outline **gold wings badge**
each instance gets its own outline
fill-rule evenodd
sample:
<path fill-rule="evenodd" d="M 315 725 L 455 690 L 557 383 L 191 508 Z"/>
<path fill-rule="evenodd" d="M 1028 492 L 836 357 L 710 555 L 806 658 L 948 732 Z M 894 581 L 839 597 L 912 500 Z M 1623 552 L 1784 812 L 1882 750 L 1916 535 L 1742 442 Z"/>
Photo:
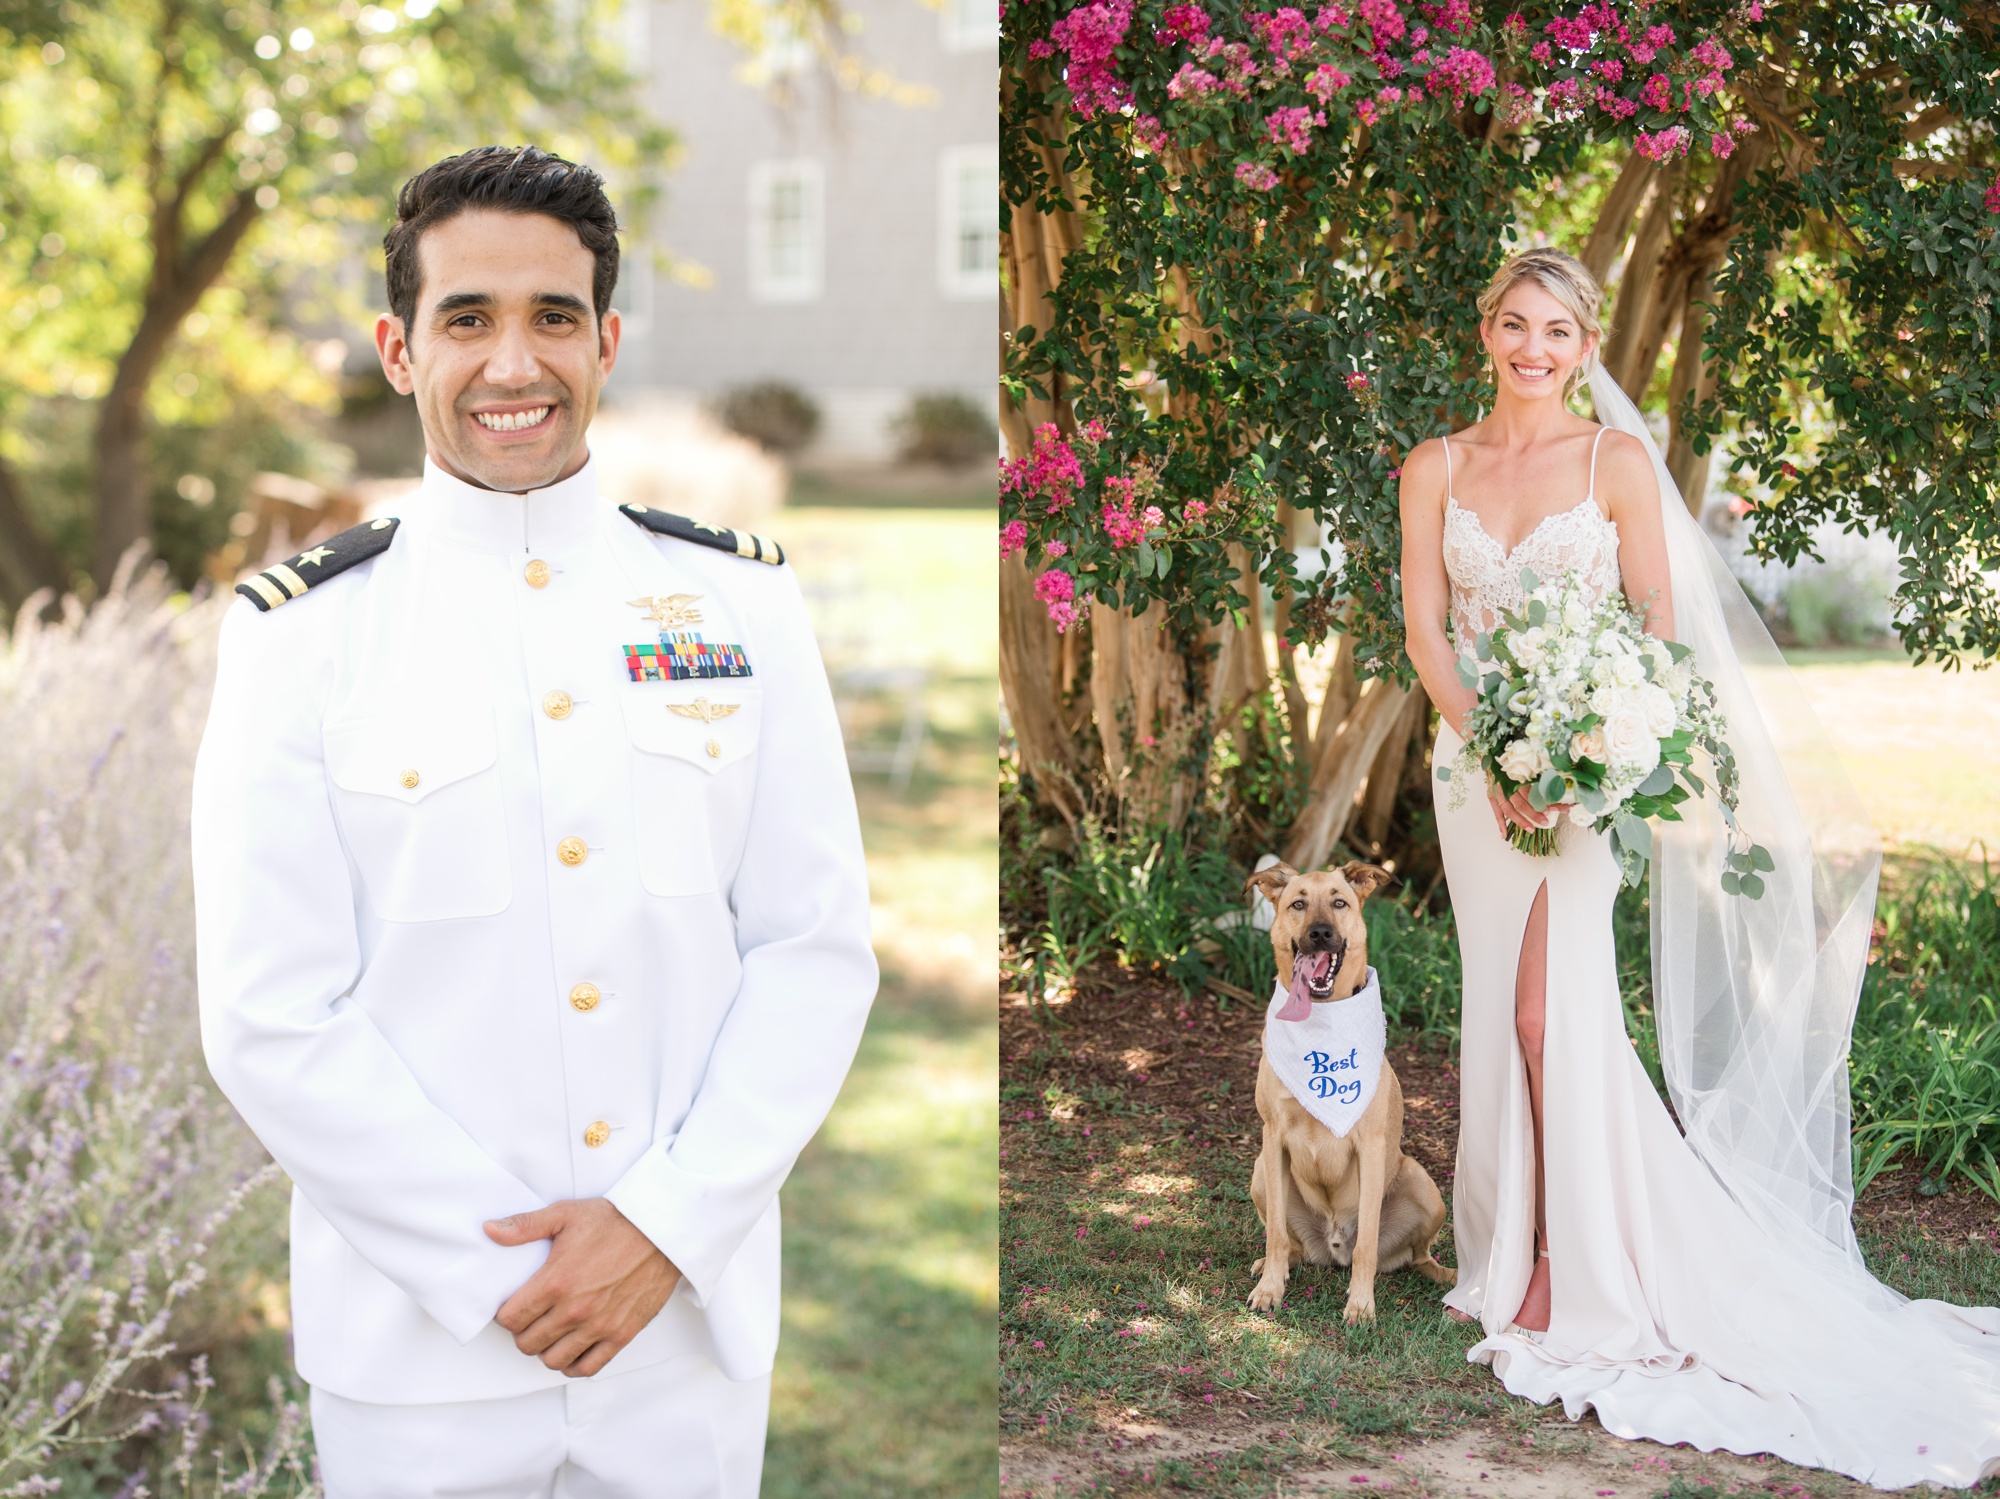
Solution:
<path fill-rule="evenodd" d="M 716 704 L 704 697 L 699 697 L 689 704 L 670 703 L 666 705 L 674 714 L 706 723 L 711 723 L 734 714 L 740 708 L 741 704 Z"/>
<path fill-rule="evenodd" d="M 666 596 L 652 596 L 628 601 L 629 605 L 638 609 L 664 629 L 689 624 L 701 623 L 703 616 L 694 606 L 702 596 L 684 593 Z"/>

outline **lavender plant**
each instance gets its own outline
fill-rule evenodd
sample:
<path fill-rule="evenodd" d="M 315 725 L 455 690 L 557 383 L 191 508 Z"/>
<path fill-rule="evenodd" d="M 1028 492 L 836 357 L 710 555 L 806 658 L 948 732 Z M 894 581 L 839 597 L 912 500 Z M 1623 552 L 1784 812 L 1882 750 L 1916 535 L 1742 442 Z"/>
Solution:
<path fill-rule="evenodd" d="M 269 1219 L 276 1170 L 209 1081 L 199 1059 L 187 818 L 193 758 L 209 698 L 221 601 L 171 593 L 164 571 L 127 560 L 106 595 L 89 608 L 66 598 L 51 622 L 30 599 L 0 643 L 0 1060 L 0 1495 L 117 1491 L 121 1496 L 313 1493 L 302 1415 L 275 1393 L 274 1435 L 264 1454 L 218 1455 L 204 1403 L 210 1383 L 205 1360 L 177 1351 L 177 1343 L 215 1341 L 217 1320 L 243 1316 L 208 1280 L 220 1256 L 239 1252 L 220 1238 L 250 1203 Z M 275 1275 L 283 1250 L 271 1232 L 249 1250 Z"/>

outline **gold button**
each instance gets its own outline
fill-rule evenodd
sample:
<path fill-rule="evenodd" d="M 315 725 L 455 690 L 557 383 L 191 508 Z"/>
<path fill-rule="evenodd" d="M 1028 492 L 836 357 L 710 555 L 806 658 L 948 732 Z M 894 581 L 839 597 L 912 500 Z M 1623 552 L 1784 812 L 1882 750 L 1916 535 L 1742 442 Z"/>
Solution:
<path fill-rule="evenodd" d="M 415 789 L 421 780 L 418 771 L 414 769 L 407 769 L 401 775 L 400 780 L 403 787 L 407 789 Z"/>
<path fill-rule="evenodd" d="M 719 758 L 722 752 L 722 747 L 719 741 L 710 738 L 705 745 L 707 754 L 712 758 Z"/>
<path fill-rule="evenodd" d="M 584 981 L 574 986 L 569 994 L 569 1000 L 573 1008 L 580 1012 L 587 1012 L 595 1008 L 600 1001 L 601 993 L 597 986 Z"/>
<path fill-rule="evenodd" d="M 547 693 L 542 701 L 542 707 L 545 714 L 552 719 L 561 720 L 569 716 L 573 708 L 573 701 L 569 694 L 560 690 Z"/>
<path fill-rule="evenodd" d="M 551 570 L 548 564 L 540 559 L 531 559 L 524 568 L 524 577 L 529 586 L 538 589 L 544 588 L 550 580 Z"/>
<path fill-rule="evenodd" d="M 607 1123 L 600 1120 L 589 1125 L 584 1133 L 583 1139 L 587 1147 L 595 1149 L 605 1144 L 609 1137 L 611 1130 Z"/>
<path fill-rule="evenodd" d="M 582 864 L 587 857 L 588 851 L 586 843 L 582 839 L 571 836 L 561 840 L 557 847 L 558 858 L 563 864 L 573 867 Z"/>

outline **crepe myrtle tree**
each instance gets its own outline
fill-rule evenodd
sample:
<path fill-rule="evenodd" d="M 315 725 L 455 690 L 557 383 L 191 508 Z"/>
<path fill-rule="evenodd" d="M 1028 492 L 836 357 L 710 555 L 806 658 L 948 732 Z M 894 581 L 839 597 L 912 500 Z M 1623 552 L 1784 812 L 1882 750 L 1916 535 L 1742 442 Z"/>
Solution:
<path fill-rule="evenodd" d="M 1202 794 L 1215 725 L 1243 700 L 1269 690 L 1282 700 L 1300 809 L 1281 840 L 1294 868 L 1323 861 L 1357 812 L 1377 838 L 1425 722 L 1401 640 L 1396 478 L 1410 447 L 1471 420 L 1493 395 L 1477 342 L 1476 297 L 1502 256 L 1525 237 L 1562 243 L 1614 287 L 1604 362 L 1632 396 L 1668 408 L 1670 468 L 1698 506 L 1715 443 L 1726 434 L 1764 551 L 1793 558 L 1822 518 L 1891 531 L 1907 552 L 1900 621 L 1913 646 L 1988 651 L 1996 375 L 1989 316 L 1995 267 L 1995 7 L 1953 4 L 1866 14 L 1834 4 L 1523 5 L 1519 12 L 1386 0 L 1259 11 L 1154 0 L 1096 0 L 1080 7 L 1015 1 L 1004 15 L 1002 99 L 1003 268 L 1002 679 L 1025 774 L 1042 802 L 1069 817 L 1113 805 L 1129 820 L 1178 822 Z M 1322 701 L 1308 702 L 1292 654 L 1334 635 L 1339 643 Z M 1303 576 L 1294 563 L 1295 524 L 1309 518 L 1334 541 Z M 1260 591 L 1269 590 L 1280 651 L 1274 674 L 1262 661 Z"/>

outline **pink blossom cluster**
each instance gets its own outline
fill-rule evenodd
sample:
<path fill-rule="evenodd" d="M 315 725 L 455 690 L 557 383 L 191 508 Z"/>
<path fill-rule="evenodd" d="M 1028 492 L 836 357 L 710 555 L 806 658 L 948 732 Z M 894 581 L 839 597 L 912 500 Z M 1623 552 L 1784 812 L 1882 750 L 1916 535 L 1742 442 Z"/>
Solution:
<path fill-rule="evenodd" d="M 1205 501 L 1197 499 L 1191 499 L 1185 505 L 1183 511 L 1185 519 L 1198 522 L 1205 519 L 1209 508 Z"/>
<path fill-rule="evenodd" d="M 1624 98 L 1611 90 L 1600 86 L 1595 90 L 1595 101 L 1599 107 L 1616 119 L 1626 119 L 1637 113 L 1640 107 L 1638 102 Z"/>
<path fill-rule="evenodd" d="M 1265 117 L 1265 126 L 1268 138 L 1274 143 L 1285 147 L 1294 155 L 1304 155 L 1311 149 L 1313 128 L 1326 126 L 1326 117 L 1323 111 L 1315 112 L 1301 106 L 1277 108 Z"/>
<path fill-rule="evenodd" d="M 1528 32 L 1527 19 L 1520 13 L 1509 13 L 1502 25 L 1502 37 L 1510 46 L 1524 40 Z"/>
<path fill-rule="evenodd" d="M 1122 43 L 1131 21 L 1131 0 L 1093 0 L 1060 19 L 1051 27 L 1050 39 L 1067 54 L 1066 79 L 1077 114 L 1086 118 L 1100 111 L 1117 111 L 1130 101 L 1130 90 L 1118 77 L 1114 68 L 1116 48 Z"/>
<path fill-rule="evenodd" d="M 1462 107 L 1467 99 L 1483 95 L 1495 87 L 1496 75 L 1492 62 L 1479 52 L 1455 46 L 1431 71 L 1428 81 L 1429 90 L 1434 95 L 1443 90 L 1449 90 L 1453 107 Z"/>
<path fill-rule="evenodd" d="M 1387 46 L 1403 37 L 1407 30 L 1407 22 L 1393 0 L 1359 0 L 1358 12 L 1360 20 L 1368 25 L 1378 53 L 1386 50 Z"/>
<path fill-rule="evenodd" d="M 1133 136 L 1136 142 L 1148 151 L 1157 155 L 1165 150 L 1169 142 L 1166 132 L 1157 117 L 1143 114 L 1135 116 L 1132 122 Z"/>
<path fill-rule="evenodd" d="M 1656 162 L 1666 162 L 1685 154 L 1688 150 L 1692 139 L 1690 131 L 1684 126 L 1674 126 L 1654 133 L 1638 132 L 1633 148 L 1640 155 Z"/>
<path fill-rule="evenodd" d="M 1433 3 L 1429 0 L 1423 0 L 1419 8 L 1433 26 L 1449 35 L 1459 35 L 1470 31 L 1473 24 L 1473 12 L 1468 0 L 1445 0 L 1441 3 Z"/>
<path fill-rule="evenodd" d="M 1084 481 L 1082 466 L 1077 454 L 1053 423 L 1046 423 L 1037 428 L 1030 452 L 1022 458 L 1002 461 L 1000 484 L 1002 493 L 1018 493 L 1024 496 L 1040 496 L 1047 501 L 1047 513 L 1052 514 L 1068 507 L 1074 500 Z M 1093 424 L 1078 435 L 1092 441 L 1101 441 L 1102 429 Z"/>
<path fill-rule="evenodd" d="M 1983 206 L 1988 212 L 2000 214 L 2000 176 L 1996 176 L 1994 183 L 1987 189 L 1983 197 Z"/>
<path fill-rule="evenodd" d="M 1158 506 L 1149 505 L 1139 510 L 1135 498 L 1137 481 L 1129 477 L 1115 477 L 1106 480 L 1107 503 L 1103 505 L 1101 514 L 1102 524 L 1114 550 L 1136 545 L 1144 539 L 1147 531 L 1164 525 L 1164 513 Z"/>
<path fill-rule="evenodd" d="M 1198 49 L 1207 42 L 1211 19 L 1198 4 L 1182 3 L 1168 7 L 1162 18 L 1162 25 L 1154 32 L 1156 42 L 1166 45 L 1178 40 Z"/>
<path fill-rule="evenodd" d="M 1017 519 L 1008 522 L 1001 527 L 999 544 L 1001 560 L 1004 560 L 1013 555 L 1025 551 L 1027 528 L 1024 521 Z"/>
<path fill-rule="evenodd" d="M 1061 634 L 1080 619 L 1079 611 L 1074 601 L 1075 591 L 1074 579 L 1066 572 L 1051 568 L 1037 577 L 1034 587 L 1035 594 L 1045 605 L 1049 617 Z"/>
<path fill-rule="evenodd" d="M 1367 389 L 1370 384 L 1369 378 L 1364 374 L 1359 372 L 1352 372 L 1345 377 L 1346 388 L 1351 392 L 1359 392 Z"/>
<path fill-rule="evenodd" d="M 1649 77 L 1640 92 L 1640 98 L 1643 103 L 1656 110 L 1665 111 L 1671 107 L 1671 81 L 1665 73 L 1655 73 Z"/>
<path fill-rule="evenodd" d="M 1051 558 L 1059 558 L 1067 554 L 1069 549 L 1066 543 L 1060 540 L 1050 540 L 1044 544 L 1044 553 Z"/>
<path fill-rule="evenodd" d="M 1175 99 L 1201 98 L 1221 87 L 1221 82 L 1216 75 L 1192 62 L 1184 63 L 1169 82 L 1167 88 L 1168 96 Z"/>
<path fill-rule="evenodd" d="M 1288 70 L 1288 65 L 1301 59 L 1310 53 L 1314 41 L 1312 25 L 1298 8 L 1286 6 L 1271 14 L 1253 11 L 1245 16 L 1253 31 L 1280 65 L 1281 70 Z"/>
<path fill-rule="evenodd" d="M 1234 176 L 1246 186 L 1257 191 L 1268 191 L 1276 187 L 1280 180 L 1276 172 L 1264 164 L 1248 161 L 1239 161 L 1234 168 Z"/>
<path fill-rule="evenodd" d="M 1323 103 L 1329 103 L 1336 92 L 1347 87 L 1352 80 L 1348 74 L 1331 64 L 1322 64 L 1306 77 L 1304 84 L 1305 91 Z"/>

